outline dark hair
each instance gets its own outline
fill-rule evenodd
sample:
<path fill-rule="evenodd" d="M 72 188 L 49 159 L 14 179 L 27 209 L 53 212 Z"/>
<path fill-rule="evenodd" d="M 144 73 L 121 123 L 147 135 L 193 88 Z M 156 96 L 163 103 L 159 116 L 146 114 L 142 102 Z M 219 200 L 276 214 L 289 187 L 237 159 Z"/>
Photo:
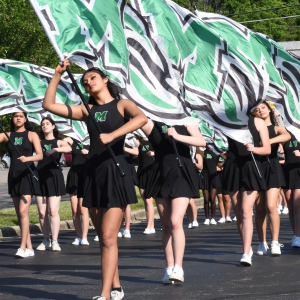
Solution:
<path fill-rule="evenodd" d="M 87 73 L 92 72 L 98 73 L 101 77 L 102 79 L 107 78 L 108 78 L 107 85 L 107 87 L 110 93 L 113 98 L 119 100 L 120 98 L 119 92 L 119 88 L 113 83 L 110 81 L 108 75 L 107 75 L 99 68 L 95 67 L 91 67 L 83 73 L 83 74 L 80 81 L 81 85 L 84 86 L 83 80 L 84 82 L 84 77 Z M 91 104 L 95 105 L 96 103 L 94 97 L 90 96 L 89 99 L 88 103 Z"/>
<path fill-rule="evenodd" d="M 42 126 L 42 122 L 45 120 L 47 120 L 51 122 L 51 124 L 55 126 L 53 130 L 53 134 L 56 139 L 59 139 L 59 133 L 55 125 L 55 123 L 51 117 L 47 116 L 48 117 L 43 117 L 40 123 L 40 126 Z M 40 139 L 45 139 L 45 137 L 44 133 L 41 127 L 39 135 Z"/>
<path fill-rule="evenodd" d="M 11 131 L 12 132 L 16 131 L 15 130 L 15 124 L 13 122 L 13 117 L 14 117 L 16 113 L 23 113 L 24 117 L 25 115 L 26 120 L 24 126 L 26 130 L 30 131 L 34 131 L 34 130 L 31 124 L 28 119 L 27 114 L 26 112 L 14 112 L 12 115 L 10 123 Z"/>

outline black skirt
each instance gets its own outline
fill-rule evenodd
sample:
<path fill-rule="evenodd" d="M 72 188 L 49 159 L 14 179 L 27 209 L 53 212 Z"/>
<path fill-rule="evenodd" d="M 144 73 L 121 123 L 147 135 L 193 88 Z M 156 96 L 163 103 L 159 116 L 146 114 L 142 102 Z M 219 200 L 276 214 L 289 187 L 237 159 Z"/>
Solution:
<path fill-rule="evenodd" d="M 117 155 L 116 158 L 124 170 L 126 175 L 121 177 L 119 170 L 114 162 L 112 158 L 102 159 L 101 156 L 95 155 L 85 161 L 83 172 L 83 206 L 90 208 L 92 207 L 99 208 L 126 207 L 128 204 L 137 203 L 137 199 L 133 182 L 132 171 L 124 156 L 125 155 Z"/>
<path fill-rule="evenodd" d="M 46 197 L 57 196 L 61 196 L 66 194 L 65 184 L 64 179 L 64 177 L 61 170 L 57 168 L 53 169 L 51 169 L 43 168 L 38 171 L 40 183 L 41 193 L 40 195 Z"/>
<path fill-rule="evenodd" d="M 82 193 L 83 187 L 82 189 L 83 183 L 83 169 L 84 165 L 82 163 L 81 165 L 71 166 L 68 173 L 67 177 L 66 186 L 66 193 L 70 194 L 71 195 L 77 195 L 77 196 L 79 199 L 81 195 L 82 197 Z"/>
<path fill-rule="evenodd" d="M 8 192 L 11 196 L 12 197 L 16 197 L 24 195 L 39 195 L 41 194 L 39 181 L 38 181 L 32 176 L 31 172 L 27 169 L 24 170 L 19 172 L 20 171 L 13 170 L 13 168 L 10 168 L 8 175 Z M 34 174 L 38 179 L 38 173 L 36 169 L 32 168 Z"/>
<path fill-rule="evenodd" d="M 196 168 L 191 159 L 192 158 L 181 157 L 182 167 L 179 167 L 176 159 L 171 159 L 172 163 L 169 164 L 165 162 L 160 164 L 156 161 L 153 166 L 149 180 L 146 184 L 145 193 L 145 198 L 151 198 L 149 197 L 158 198 L 165 198 L 172 199 L 180 197 L 195 198 L 200 198 L 199 189 L 199 177 Z"/>

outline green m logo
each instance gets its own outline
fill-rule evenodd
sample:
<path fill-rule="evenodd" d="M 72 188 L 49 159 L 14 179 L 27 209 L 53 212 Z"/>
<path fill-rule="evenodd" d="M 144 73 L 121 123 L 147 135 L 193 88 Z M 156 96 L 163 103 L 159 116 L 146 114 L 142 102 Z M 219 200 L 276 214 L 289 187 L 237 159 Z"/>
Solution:
<path fill-rule="evenodd" d="M 44 145 L 44 148 L 47 150 L 51 150 L 51 146 L 53 145 L 49 144 L 51 145 Z"/>
<path fill-rule="evenodd" d="M 297 142 L 295 139 L 294 141 L 290 141 L 289 147 L 297 147 Z"/>
<path fill-rule="evenodd" d="M 78 146 L 76 146 L 76 149 L 81 149 L 79 150 L 83 149 L 83 143 L 78 143 Z"/>
<path fill-rule="evenodd" d="M 149 149 L 149 145 L 146 145 L 142 147 L 142 151 L 148 151 Z"/>
<path fill-rule="evenodd" d="M 207 154 L 206 157 L 208 159 L 212 159 L 212 155 L 211 154 Z"/>
<path fill-rule="evenodd" d="M 17 138 L 19 137 L 15 137 L 15 140 L 14 145 L 22 145 L 22 143 L 23 137 Z"/>
<path fill-rule="evenodd" d="M 168 126 L 164 125 L 162 127 L 162 133 L 166 133 L 168 128 Z"/>
<path fill-rule="evenodd" d="M 95 115 L 96 122 L 100 122 L 98 121 L 102 122 L 106 121 L 107 112 L 109 111 L 104 111 L 102 112 L 96 112 Z"/>

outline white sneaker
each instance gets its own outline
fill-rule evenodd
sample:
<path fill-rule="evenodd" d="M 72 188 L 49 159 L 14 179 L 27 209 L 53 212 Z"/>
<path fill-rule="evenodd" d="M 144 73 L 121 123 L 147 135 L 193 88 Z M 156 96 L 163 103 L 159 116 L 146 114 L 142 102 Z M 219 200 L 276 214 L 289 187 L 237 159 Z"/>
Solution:
<path fill-rule="evenodd" d="M 291 246 L 295 248 L 300 248 L 300 237 L 296 236 L 294 236 Z"/>
<path fill-rule="evenodd" d="M 35 255 L 34 251 L 35 250 L 26 248 L 25 253 L 25 257 L 31 257 Z"/>
<path fill-rule="evenodd" d="M 20 248 L 19 248 L 16 253 L 15 256 L 19 258 L 25 258 L 26 256 L 25 251 Z"/>
<path fill-rule="evenodd" d="M 265 242 L 260 242 L 258 246 L 257 253 L 257 254 L 262 256 L 263 255 L 267 255 L 267 251 L 269 248 L 267 243 Z"/>
<path fill-rule="evenodd" d="M 212 218 L 210 221 L 210 224 L 213 225 L 217 225 L 217 221 L 216 223 L 215 219 Z"/>
<path fill-rule="evenodd" d="M 205 219 L 204 223 L 202 224 L 207 225 L 211 224 L 210 223 L 210 220 L 209 219 Z"/>
<path fill-rule="evenodd" d="M 278 207 L 277 211 L 278 209 L 278 213 L 280 216 L 281 212 L 281 211 Z"/>
<path fill-rule="evenodd" d="M 108 299 L 102 296 L 96 296 L 91 299 L 95 300 L 108 300 Z"/>
<path fill-rule="evenodd" d="M 273 256 L 277 256 L 281 255 L 281 250 L 280 248 L 285 246 L 282 244 L 276 243 L 272 243 L 271 246 L 271 253 Z"/>
<path fill-rule="evenodd" d="M 224 219 L 223 217 L 219 219 L 218 222 L 219 223 L 225 223 L 225 217 Z"/>
<path fill-rule="evenodd" d="M 236 221 L 237 221 L 237 219 L 235 215 L 233 219 L 231 220 Z"/>
<path fill-rule="evenodd" d="M 227 216 L 225 219 L 226 222 L 232 222 L 232 220 L 230 216 Z"/>
<path fill-rule="evenodd" d="M 121 231 L 118 232 L 118 237 L 121 238 L 123 237 L 123 235 Z"/>
<path fill-rule="evenodd" d="M 252 260 L 250 255 L 244 254 L 243 253 L 241 260 L 240 259 L 240 264 L 244 266 L 251 266 L 252 264 Z"/>
<path fill-rule="evenodd" d="M 111 300 L 120 300 L 124 298 L 124 292 L 121 286 L 121 292 L 120 292 L 116 290 L 111 291 Z"/>
<path fill-rule="evenodd" d="M 131 235 L 129 230 L 124 230 L 123 234 L 123 238 L 131 238 Z"/>
<path fill-rule="evenodd" d="M 184 282 L 184 272 L 182 268 L 180 266 L 176 265 L 175 266 L 172 273 L 170 274 L 169 279 L 172 281 L 180 282 Z"/>
<path fill-rule="evenodd" d="M 282 211 L 283 210 L 283 206 L 281 204 L 278 206 L 278 210 Z"/>
<path fill-rule="evenodd" d="M 282 214 L 288 214 L 289 212 L 289 211 L 288 207 L 284 207 L 282 211 Z"/>
<path fill-rule="evenodd" d="M 98 243 L 99 239 L 99 238 L 97 234 L 94 239 L 94 241 L 97 241 Z"/>
<path fill-rule="evenodd" d="M 80 245 L 89 245 L 89 243 L 87 239 L 82 239 L 80 243 Z"/>
<path fill-rule="evenodd" d="M 189 223 L 188 225 L 188 229 L 191 229 L 192 227 L 192 223 Z"/>
<path fill-rule="evenodd" d="M 80 245 L 81 241 L 82 240 L 78 237 L 76 237 L 72 243 L 72 245 Z"/>
<path fill-rule="evenodd" d="M 166 268 L 165 271 L 164 275 L 162 279 L 162 283 L 165 284 L 174 284 L 174 281 L 171 281 L 169 278 L 169 277 L 172 273 L 173 272 L 173 268 L 169 267 L 171 268 Z"/>
<path fill-rule="evenodd" d="M 199 226 L 199 223 L 197 221 L 193 221 L 192 223 L 192 227 L 195 228 Z"/>
<path fill-rule="evenodd" d="M 51 240 L 49 239 L 44 239 L 40 245 L 35 249 L 39 251 L 44 251 L 48 248 L 49 250 L 51 247 Z"/>
<path fill-rule="evenodd" d="M 52 241 L 52 251 L 61 251 L 61 249 L 57 241 Z"/>

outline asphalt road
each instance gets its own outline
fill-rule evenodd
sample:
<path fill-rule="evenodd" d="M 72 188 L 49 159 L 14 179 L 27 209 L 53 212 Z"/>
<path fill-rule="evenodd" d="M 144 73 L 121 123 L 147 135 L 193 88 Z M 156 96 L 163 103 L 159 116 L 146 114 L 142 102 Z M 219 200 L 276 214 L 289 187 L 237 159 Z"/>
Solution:
<path fill-rule="evenodd" d="M 156 234 L 147 236 L 142 234 L 146 223 L 131 224 L 132 239 L 119 238 L 119 260 L 121 281 L 125 294 L 124 300 L 155 300 L 160 299 L 171 300 L 178 299 L 197 300 L 202 299 L 271 300 L 300 300 L 300 278 L 299 274 L 300 266 L 300 249 L 290 248 L 292 233 L 287 215 L 281 215 L 282 223 L 280 237 L 280 242 L 285 245 L 279 258 L 269 255 L 262 257 L 254 254 L 252 267 L 243 267 L 238 263 L 241 256 L 241 245 L 235 222 L 230 223 L 206 226 L 201 224 L 197 229 L 186 229 L 187 242 L 184 262 L 185 282 L 181 285 L 165 286 L 160 283 L 165 268 L 161 244 L 161 231 L 157 230 Z M 76 299 L 81 300 L 90 299 L 99 294 L 100 285 L 99 246 L 93 240 L 95 233 L 92 229 L 89 233 L 90 246 L 76 246 L 70 245 L 75 236 L 73 231 L 61 231 L 59 239 L 62 249 L 61 253 L 48 251 L 42 252 L 36 251 L 35 257 L 24 259 L 16 259 L 14 255 L 19 245 L 19 238 L 0 238 L 0 299 L 11 300 L 36 299 Z M 33 243 L 35 247 L 41 242 L 41 235 L 32 235 Z M 255 251 L 258 243 L 256 233 L 252 244 Z M 203 209 L 198 211 L 199 220 L 204 221 Z M 157 219 L 155 228 L 159 229 L 159 223 Z M 188 223 L 185 219 L 185 228 Z"/>

